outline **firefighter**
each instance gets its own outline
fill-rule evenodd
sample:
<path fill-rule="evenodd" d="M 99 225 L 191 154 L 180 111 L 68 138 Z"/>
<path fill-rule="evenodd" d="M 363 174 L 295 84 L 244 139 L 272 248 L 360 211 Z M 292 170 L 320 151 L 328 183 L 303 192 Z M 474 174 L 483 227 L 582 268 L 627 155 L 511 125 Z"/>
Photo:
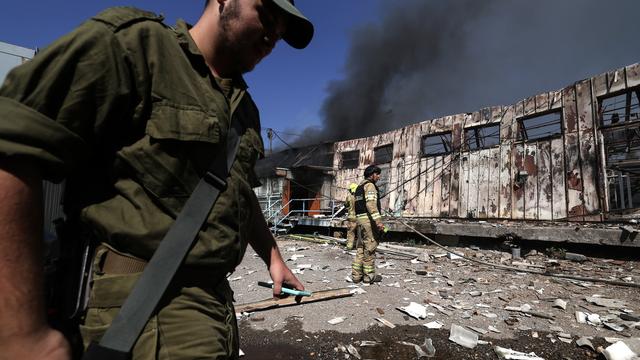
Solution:
<path fill-rule="evenodd" d="M 356 189 L 359 186 L 355 183 L 351 183 L 348 188 L 349 190 L 347 196 L 345 200 L 345 207 L 348 211 L 347 218 L 347 235 L 346 250 L 354 250 L 355 235 L 357 224 L 356 225 L 355 202 L 355 198 L 354 196 Z"/>
<path fill-rule="evenodd" d="M 356 248 L 356 255 L 352 265 L 352 279 L 354 283 L 363 282 L 369 284 L 382 281 L 382 277 L 375 274 L 375 251 L 378 245 L 379 233 L 384 230 L 380 212 L 381 212 L 379 196 L 379 192 L 376 183 L 380 178 L 381 174 L 381 169 L 375 165 L 371 165 L 366 168 L 364 172 L 364 179 L 356 189 L 355 194 L 355 210 L 358 229 L 359 237 Z"/>

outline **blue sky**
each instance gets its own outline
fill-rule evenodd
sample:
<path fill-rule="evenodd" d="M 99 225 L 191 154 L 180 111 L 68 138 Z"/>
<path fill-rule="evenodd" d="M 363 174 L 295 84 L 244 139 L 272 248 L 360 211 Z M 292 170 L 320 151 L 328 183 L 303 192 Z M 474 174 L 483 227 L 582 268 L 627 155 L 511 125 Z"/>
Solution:
<path fill-rule="evenodd" d="M 325 89 L 329 80 L 339 78 L 347 49 L 351 29 L 361 23 L 375 20 L 379 0 L 297 0 L 296 5 L 315 25 L 315 36 L 311 44 L 304 50 L 291 49 L 285 42 L 280 42 L 270 56 L 266 59 L 251 73 L 246 76 L 253 97 L 260 109 L 263 129 L 272 128 L 280 131 L 285 136 L 307 126 L 321 124 L 318 111 L 325 96 Z M 191 0 L 174 1 L 164 0 L 95 1 L 77 0 L 53 1 L 34 0 L 30 1 L 8 1 L 3 4 L 0 13 L 0 41 L 29 48 L 43 47 L 101 10 L 109 6 L 130 5 L 163 14 L 169 24 L 174 24 L 179 17 L 193 24 L 198 18 L 204 2 Z"/>

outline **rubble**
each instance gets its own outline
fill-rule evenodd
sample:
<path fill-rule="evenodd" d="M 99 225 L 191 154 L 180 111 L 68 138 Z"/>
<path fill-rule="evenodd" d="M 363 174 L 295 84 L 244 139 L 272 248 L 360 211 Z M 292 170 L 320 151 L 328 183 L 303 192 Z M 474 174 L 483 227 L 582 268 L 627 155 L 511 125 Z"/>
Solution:
<path fill-rule="evenodd" d="M 530 340 L 558 346 L 571 346 L 577 351 L 591 351 L 602 344 L 605 338 L 615 342 L 640 336 L 640 293 L 621 286 L 570 278 L 548 277 L 521 270 L 507 271 L 461 259 L 451 261 L 446 251 L 416 249 L 415 254 L 426 254 L 424 261 L 411 261 L 415 258 L 378 255 L 376 272 L 383 276 L 383 282 L 371 285 L 355 284 L 345 281 L 350 278 L 352 256 L 337 245 L 304 244 L 299 243 L 281 249 L 296 249 L 286 256 L 291 269 L 303 268 L 305 272 L 297 276 L 314 296 L 344 285 L 345 297 L 331 297 L 313 304 L 305 299 L 298 303 L 293 297 L 269 300 L 269 305 L 263 309 L 245 307 L 258 299 L 271 298 L 271 293 L 254 286 L 255 282 L 269 277 L 259 259 L 249 256 L 244 258 L 256 263 L 257 272 L 243 262 L 236 272 L 241 278 L 231 282 L 239 309 L 249 313 L 266 310 L 277 312 L 274 316 L 251 317 L 246 315 L 240 319 L 253 328 L 274 330 L 281 329 L 288 318 L 295 317 L 300 320 L 305 331 L 336 331 L 354 333 L 373 327 L 393 332 L 404 326 L 418 326 L 436 341 L 430 332 L 448 332 L 451 347 L 470 349 L 482 348 L 483 343 L 500 344 L 500 340 L 524 335 Z M 589 262 L 576 262 L 564 258 L 550 259 L 543 253 L 523 250 L 526 255 L 519 262 L 526 268 L 544 267 L 550 271 L 583 278 L 640 279 L 640 269 L 631 261 L 621 261 L 589 257 Z M 502 250 L 455 248 L 455 252 L 496 264 L 507 255 L 505 262 L 513 264 L 511 255 Z M 424 357 L 415 347 L 428 354 L 424 342 L 415 339 L 406 341 L 412 344 L 412 356 Z M 389 247 L 390 251 L 409 253 L 410 249 Z M 517 356 L 518 347 L 512 344 L 505 349 L 514 348 L 512 356 Z M 526 356 L 546 356 L 536 349 L 535 354 Z M 276 303 L 284 300 L 295 307 Z M 342 355 L 354 357 L 345 349 Z M 362 347 L 356 340 L 360 353 L 364 354 Z M 333 324 L 326 321 L 344 318 Z"/>
<path fill-rule="evenodd" d="M 468 330 L 461 326 L 452 323 L 451 327 L 449 340 L 450 340 L 464 347 L 472 349 L 478 344 L 478 335 L 472 331 Z"/>

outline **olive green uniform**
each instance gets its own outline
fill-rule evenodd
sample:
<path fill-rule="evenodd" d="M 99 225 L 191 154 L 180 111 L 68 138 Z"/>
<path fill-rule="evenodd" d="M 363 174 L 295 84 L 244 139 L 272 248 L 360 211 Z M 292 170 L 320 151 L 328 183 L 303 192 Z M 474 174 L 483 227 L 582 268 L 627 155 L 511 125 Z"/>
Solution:
<path fill-rule="evenodd" d="M 234 358 L 238 356 L 237 328 L 230 289 L 225 277 L 241 260 L 248 242 L 246 231 L 251 225 L 254 205 L 258 202 L 251 188 L 259 184 L 253 169 L 256 160 L 263 152 L 258 112 L 241 77 L 230 79 L 215 79 L 188 32 L 188 25 L 180 20 L 175 28 L 164 25 L 160 16 L 130 8 L 113 8 L 99 14 L 37 54 L 34 59 L 11 71 L 0 91 L 0 157 L 35 162 L 45 178 L 56 182 L 67 177 L 66 211 L 75 213 L 96 239 L 122 255 L 146 260 L 150 258 L 213 158 L 225 154 L 227 133 L 232 119 L 241 118 L 246 128 L 225 190 L 220 195 L 173 285 L 163 300 L 161 308 L 153 315 L 134 349 L 134 359 L 158 358 L 162 359 L 211 358 Z M 127 296 L 139 273 L 105 273 L 99 264 L 105 249 L 97 253 L 93 285 L 83 333 L 85 341 L 98 340 Z"/>
<path fill-rule="evenodd" d="M 362 241 L 357 241 L 356 255 L 352 264 L 352 280 L 355 282 L 363 281 L 367 283 L 371 282 L 375 277 L 375 251 L 378 245 L 378 224 L 382 224 L 379 206 L 379 196 L 377 187 L 371 182 L 366 180 L 361 183 L 356 191 L 356 201 L 359 201 L 358 197 L 361 189 L 364 199 L 360 200 L 365 202 L 366 206 L 365 212 L 360 211 L 356 208 L 357 225 L 360 227 L 360 231 L 362 235 Z"/>
<path fill-rule="evenodd" d="M 347 209 L 347 236 L 346 249 L 350 250 L 354 249 L 355 237 L 356 228 L 357 226 L 356 222 L 355 205 L 355 199 L 353 193 L 349 191 L 345 200 L 345 206 Z"/>

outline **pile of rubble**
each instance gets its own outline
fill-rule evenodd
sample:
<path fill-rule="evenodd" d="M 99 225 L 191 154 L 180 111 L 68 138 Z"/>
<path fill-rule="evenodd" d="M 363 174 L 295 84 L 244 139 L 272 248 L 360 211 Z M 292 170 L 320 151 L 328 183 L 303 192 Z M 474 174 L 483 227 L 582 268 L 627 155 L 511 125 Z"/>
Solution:
<path fill-rule="evenodd" d="M 534 250 L 514 259 L 513 253 L 476 247 L 450 248 L 451 252 L 433 246 L 413 247 L 385 244 L 380 246 L 376 269 L 383 277 L 382 284 L 368 285 L 350 283 L 350 264 L 354 253 L 345 251 L 337 239 L 325 237 L 298 237 L 295 241 L 279 240 L 280 246 L 289 265 L 312 294 L 333 294 L 313 302 L 305 300 L 297 306 L 280 306 L 271 302 L 263 308 L 249 307 L 252 311 L 241 312 L 238 317 L 251 321 L 251 327 L 273 331 L 284 326 L 287 318 L 302 319 L 305 332 L 313 333 L 326 330 L 357 333 L 371 326 L 394 327 L 400 325 L 422 326 L 425 330 L 425 342 L 402 344 L 414 349 L 418 357 L 434 357 L 438 350 L 428 337 L 429 331 L 449 331 L 449 340 L 456 346 L 473 349 L 479 346 L 491 346 L 499 359 L 542 359 L 542 355 L 498 346 L 499 340 L 525 333 L 532 338 L 551 343 L 561 342 L 602 354 L 609 360 L 630 359 L 640 353 L 640 292 L 637 285 L 640 281 L 640 271 L 636 262 L 585 257 L 579 254 L 563 253 L 564 258 L 556 259 Z M 257 286 L 257 281 L 269 279 L 257 256 L 249 254 L 230 279 L 240 309 L 269 297 L 269 292 Z M 334 350 L 359 359 L 358 349 L 352 344 L 336 344 Z M 593 346 L 593 339 L 604 339 L 609 345 Z M 361 343 L 355 345 L 361 349 L 372 344 Z M 569 278 L 541 275 L 560 274 Z M 255 312 L 276 307 L 268 312 Z M 295 300 L 285 305 L 296 305 Z"/>

